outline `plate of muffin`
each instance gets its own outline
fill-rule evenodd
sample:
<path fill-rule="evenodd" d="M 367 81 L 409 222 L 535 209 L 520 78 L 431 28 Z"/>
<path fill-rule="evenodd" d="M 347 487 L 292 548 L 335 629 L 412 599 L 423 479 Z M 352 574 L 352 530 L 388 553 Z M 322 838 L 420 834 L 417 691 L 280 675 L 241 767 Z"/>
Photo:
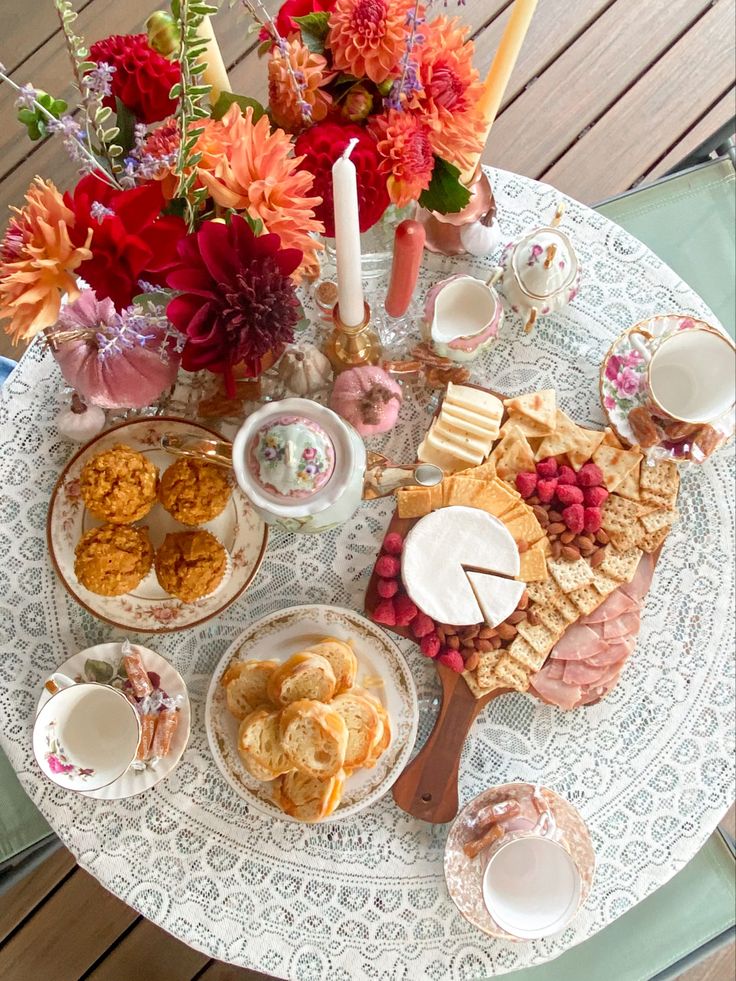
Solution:
<path fill-rule="evenodd" d="M 205 724 L 214 759 L 230 786 L 262 813 L 285 820 L 309 823 L 338 821 L 358 814 L 385 794 L 406 766 L 416 738 L 418 714 L 416 690 L 410 670 L 394 642 L 377 626 L 354 611 L 321 605 L 304 605 L 274 612 L 248 627 L 225 653 L 213 676 L 207 696 Z"/>
<path fill-rule="evenodd" d="M 82 448 L 66 465 L 52 493 L 47 520 L 47 540 L 51 558 L 60 579 L 72 596 L 95 616 L 122 629 L 160 633 L 192 627 L 220 613 L 247 588 L 259 568 L 267 543 L 267 528 L 226 469 L 209 462 L 174 456 L 159 445 L 162 434 L 199 432 L 207 438 L 220 435 L 205 427 L 180 418 L 158 417 L 125 422 L 104 432 Z"/>

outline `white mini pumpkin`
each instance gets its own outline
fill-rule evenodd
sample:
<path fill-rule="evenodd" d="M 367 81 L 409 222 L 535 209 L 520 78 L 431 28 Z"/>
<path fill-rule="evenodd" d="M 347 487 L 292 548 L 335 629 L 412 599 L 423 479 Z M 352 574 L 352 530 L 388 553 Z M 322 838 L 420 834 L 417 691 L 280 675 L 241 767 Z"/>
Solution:
<path fill-rule="evenodd" d="M 303 397 L 308 397 L 327 388 L 332 381 L 333 373 L 329 360 L 317 347 L 311 344 L 288 346 L 278 363 L 278 373 L 279 379 L 288 391 Z"/>

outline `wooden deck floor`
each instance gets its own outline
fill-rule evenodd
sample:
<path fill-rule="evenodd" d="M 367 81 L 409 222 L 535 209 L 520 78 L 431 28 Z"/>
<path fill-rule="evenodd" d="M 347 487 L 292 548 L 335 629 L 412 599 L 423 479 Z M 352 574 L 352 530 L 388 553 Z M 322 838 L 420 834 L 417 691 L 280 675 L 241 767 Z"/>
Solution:
<path fill-rule="evenodd" d="M 550 182 L 589 204 L 661 175 L 734 115 L 734 0 L 541 0 L 484 159 L 489 163 Z M 71 853 L 62 848 L 0 901 L 0 976 L 7 981 L 52 981 L 152 979 L 159 981 L 252 981 L 263 976 L 215 962 L 148 923 L 75 866 Z M 0 58 L 19 83 L 29 81 L 59 96 L 72 97 L 67 62 L 51 0 L 3 0 L 0 9 Z M 58 141 L 30 144 L 15 119 L 12 91 L 0 85 L 0 228 L 9 205 L 19 203 L 31 179 L 38 173 L 65 188 L 74 182 L 74 171 Z M 243 17 L 223 0 L 215 24 L 234 90 L 265 99 L 265 73 Z M 78 0 L 78 28 L 91 42 L 107 34 L 137 31 L 155 5 L 154 0 Z M 458 11 L 476 35 L 478 67 L 485 71 L 502 32 L 511 0 L 470 0 Z M 693 981 L 730 981 L 734 977 L 731 951 L 691 975 Z M 0 353 L 12 355 L 4 336 L 0 336 Z"/>

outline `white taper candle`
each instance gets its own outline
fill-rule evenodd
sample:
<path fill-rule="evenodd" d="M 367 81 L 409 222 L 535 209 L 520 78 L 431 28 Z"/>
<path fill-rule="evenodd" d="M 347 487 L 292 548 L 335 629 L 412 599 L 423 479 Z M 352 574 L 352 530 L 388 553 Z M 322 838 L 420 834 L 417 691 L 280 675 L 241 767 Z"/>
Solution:
<path fill-rule="evenodd" d="M 342 321 L 347 327 L 354 327 L 363 322 L 364 316 L 358 198 L 356 168 L 349 157 L 358 141 L 353 137 L 343 153 L 335 162 L 332 169 L 335 229 L 338 300 L 339 314 Z"/>

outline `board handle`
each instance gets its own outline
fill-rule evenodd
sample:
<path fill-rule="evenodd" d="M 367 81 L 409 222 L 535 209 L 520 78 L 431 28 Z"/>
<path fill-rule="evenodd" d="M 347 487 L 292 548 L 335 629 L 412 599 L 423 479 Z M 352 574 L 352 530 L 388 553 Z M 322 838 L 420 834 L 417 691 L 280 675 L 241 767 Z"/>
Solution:
<path fill-rule="evenodd" d="M 398 806 L 416 818 L 432 823 L 445 823 L 451 821 L 458 813 L 458 774 L 461 752 L 468 732 L 476 716 L 488 698 L 476 699 L 461 675 L 442 665 L 437 665 L 442 685 L 442 702 L 434 727 L 422 749 L 403 771 L 393 787 L 393 797 Z"/>

